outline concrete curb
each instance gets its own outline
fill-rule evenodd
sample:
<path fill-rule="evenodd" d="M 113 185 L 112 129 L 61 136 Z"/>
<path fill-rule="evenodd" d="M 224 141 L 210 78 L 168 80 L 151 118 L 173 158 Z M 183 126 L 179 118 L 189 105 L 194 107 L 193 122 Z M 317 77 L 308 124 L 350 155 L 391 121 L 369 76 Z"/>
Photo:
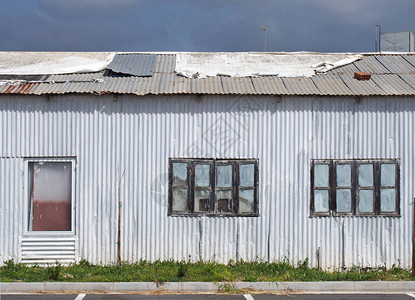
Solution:
<path fill-rule="evenodd" d="M 328 282 L 221 282 L 217 283 L 213 282 L 169 282 L 159 285 L 153 282 L 59 282 L 5 283 L 0 283 L 0 294 L 21 293 L 50 292 L 65 292 L 72 293 L 87 292 L 110 293 L 134 293 L 158 291 L 171 292 L 193 292 L 212 293 L 220 291 L 228 291 L 246 289 L 248 293 L 263 292 L 289 292 L 294 291 L 299 292 L 322 293 L 404 293 L 415 292 L 415 281 L 359 281 L 349 282 L 330 281 Z"/>

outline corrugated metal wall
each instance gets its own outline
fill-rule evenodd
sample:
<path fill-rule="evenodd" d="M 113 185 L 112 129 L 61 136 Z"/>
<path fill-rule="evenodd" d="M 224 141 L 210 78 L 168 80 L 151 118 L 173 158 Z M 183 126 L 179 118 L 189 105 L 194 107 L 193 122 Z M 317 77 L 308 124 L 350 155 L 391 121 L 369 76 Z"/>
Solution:
<path fill-rule="evenodd" d="M 109 264 L 116 260 L 117 188 L 121 176 L 122 220 L 122 259 L 130 261 L 166 259 L 183 260 L 214 259 L 221 262 L 238 259 L 251 260 L 259 259 L 278 260 L 286 257 L 294 262 L 309 258 L 312 265 L 333 268 L 357 265 L 391 267 L 393 263 L 408 268 L 411 264 L 411 235 L 414 157 L 414 120 L 415 100 L 410 98 L 381 98 L 363 99 L 360 104 L 349 98 L 319 98 L 283 97 L 279 103 L 275 97 L 227 96 L 204 96 L 200 102 L 193 96 L 138 97 L 121 95 L 116 103 L 110 95 L 98 97 L 65 95 L 52 97 L 48 102 L 45 97 L 19 96 L 3 96 L 0 100 L 1 149 L 0 172 L 0 260 L 12 258 L 21 261 L 24 206 L 27 200 L 24 191 L 24 157 L 75 157 L 77 162 L 76 171 L 76 259 L 84 258 L 94 263 Z M 169 157 L 258 158 L 260 175 L 260 217 L 167 217 L 167 170 Z M 401 162 L 401 217 L 331 217 L 309 218 L 309 163 L 312 158 L 318 159 L 381 158 L 399 158 Z"/>

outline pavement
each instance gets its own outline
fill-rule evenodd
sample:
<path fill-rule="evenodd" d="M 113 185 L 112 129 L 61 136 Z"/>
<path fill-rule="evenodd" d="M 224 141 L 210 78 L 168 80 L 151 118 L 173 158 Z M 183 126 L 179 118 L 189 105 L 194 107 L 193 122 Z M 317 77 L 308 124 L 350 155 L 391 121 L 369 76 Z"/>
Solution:
<path fill-rule="evenodd" d="M 361 281 L 357 282 L 235 282 L 231 283 L 197 282 L 168 282 L 158 285 L 153 282 L 31 282 L 27 283 L 15 282 L 0 282 L 0 300 L 32 299 L 39 300 L 75 300 L 114 299 L 131 300 L 135 299 L 188 300 L 193 299 L 226 300 L 230 299 L 249 300 L 316 299 L 345 299 L 350 300 L 363 299 L 367 300 L 376 299 L 406 300 L 415 299 L 415 281 Z"/>
<path fill-rule="evenodd" d="M 109 294 L 80 294 L 76 295 L 72 294 L 45 294 L 41 295 L 35 294 L 10 294 L 0 296 L 0 300 L 83 300 L 108 300 L 112 299 L 119 300 L 141 300 L 145 299 L 154 300 L 190 300 L 194 299 L 203 300 L 324 300 L 328 299 L 367 300 L 409 300 L 414 299 L 412 296 L 404 294 L 294 294 L 284 295 L 262 294 L 222 295 L 191 294 L 181 295 L 143 295 Z"/>
<path fill-rule="evenodd" d="M 291 293 L 296 291 L 303 293 L 375 293 L 415 293 L 415 281 L 347 281 L 343 282 L 335 281 L 328 281 L 324 282 L 235 282 L 231 283 L 227 282 L 168 282 L 161 284 L 157 284 L 154 282 L 30 282 L 26 283 L 16 282 L 0 282 L 0 294 L 27 293 L 45 292 L 50 293 L 85 293 L 145 293 L 149 292 L 181 293 L 205 293 L 230 292 L 239 293 L 247 291 L 252 293 L 275 292 L 287 292 Z"/>

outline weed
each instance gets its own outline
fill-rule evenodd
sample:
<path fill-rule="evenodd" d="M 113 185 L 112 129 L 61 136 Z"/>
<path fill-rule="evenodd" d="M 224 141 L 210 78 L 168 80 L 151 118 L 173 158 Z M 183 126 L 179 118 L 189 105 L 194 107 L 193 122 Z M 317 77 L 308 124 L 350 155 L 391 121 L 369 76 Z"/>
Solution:
<path fill-rule="evenodd" d="M 188 269 L 187 264 L 183 263 L 180 263 L 177 274 L 178 277 L 181 278 L 186 277 L 187 273 L 188 273 Z"/>
<path fill-rule="evenodd" d="M 168 281 L 174 282 L 183 281 L 225 282 L 221 289 L 228 292 L 233 287 L 227 283 L 238 281 L 246 281 L 250 282 L 261 281 L 271 281 L 275 282 L 282 281 L 367 281 L 389 280 L 413 280 L 410 271 L 394 266 L 390 269 L 380 268 L 362 268 L 354 267 L 347 270 L 328 272 L 310 267 L 308 258 L 295 264 L 290 263 L 288 259 L 272 262 L 257 259 L 250 262 L 241 260 L 237 261 L 231 261 L 227 264 L 221 264 L 214 261 L 200 261 L 196 262 L 184 261 L 156 261 L 152 263 L 142 260 L 136 263 L 123 262 L 121 270 L 116 265 L 100 266 L 92 264 L 86 260 L 82 260 L 78 263 L 67 266 L 56 265 L 44 267 L 37 265 L 29 266 L 9 260 L 0 267 L 0 277 L 4 282 L 21 281 L 31 282 L 42 281 L 64 281 L 89 282 L 93 281 L 102 282 L 120 281 L 129 282 L 155 282 L 160 285 Z"/>
<path fill-rule="evenodd" d="M 81 259 L 79 263 L 79 266 L 86 267 L 91 267 L 92 265 L 90 262 L 84 259 Z"/>
<path fill-rule="evenodd" d="M 235 285 L 231 283 L 220 283 L 218 289 L 218 293 L 236 294 L 243 294 L 244 292 L 243 290 L 235 288 Z"/>
<path fill-rule="evenodd" d="M 52 266 L 48 266 L 46 269 L 47 279 L 53 281 L 55 281 L 59 279 L 59 276 L 62 270 L 62 266 L 58 263 L 55 264 L 57 265 Z"/>
<path fill-rule="evenodd" d="M 15 266 L 15 264 L 13 260 L 11 259 L 5 262 L 5 268 L 9 269 L 13 269 Z"/>

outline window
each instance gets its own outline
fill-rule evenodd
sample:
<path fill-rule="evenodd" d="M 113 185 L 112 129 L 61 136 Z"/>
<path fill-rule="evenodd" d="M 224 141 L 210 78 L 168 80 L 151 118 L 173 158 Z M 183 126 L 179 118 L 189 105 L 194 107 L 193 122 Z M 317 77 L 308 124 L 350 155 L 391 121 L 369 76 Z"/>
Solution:
<path fill-rule="evenodd" d="M 27 160 L 28 176 L 28 196 L 29 200 L 28 219 L 28 231 L 32 232 L 43 231 L 48 231 L 64 232 L 73 231 L 74 223 L 73 209 L 74 205 L 73 196 L 73 180 L 74 164 L 72 160 Z"/>
<path fill-rule="evenodd" d="M 311 215 L 316 216 L 345 215 L 370 216 L 380 215 L 387 216 L 399 216 L 400 212 L 399 193 L 399 164 L 397 160 L 390 159 L 388 160 L 311 160 L 311 200 L 310 207 Z"/>
<path fill-rule="evenodd" d="M 231 160 L 217 159 L 169 159 L 169 215 L 209 215 L 242 216 L 258 216 L 258 199 L 257 192 L 258 182 L 258 161 L 254 159 Z"/>

